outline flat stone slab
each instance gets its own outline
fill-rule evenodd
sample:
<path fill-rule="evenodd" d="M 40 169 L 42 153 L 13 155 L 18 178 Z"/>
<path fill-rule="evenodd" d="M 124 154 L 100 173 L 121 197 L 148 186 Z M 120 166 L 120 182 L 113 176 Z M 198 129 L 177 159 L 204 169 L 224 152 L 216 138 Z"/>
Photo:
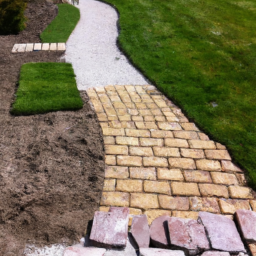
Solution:
<path fill-rule="evenodd" d="M 251 211 L 247 210 L 237 210 L 235 215 L 238 223 L 240 227 L 243 237 L 247 242 L 251 243 L 255 243 L 256 241 L 256 212 Z"/>
<path fill-rule="evenodd" d="M 43 43 L 42 46 L 42 50 L 45 51 L 49 50 L 50 48 L 50 44 L 48 43 Z"/>
<path fill-rule="evenodd" d="M 208 235 L 212 249 L 218 250 L 225 251 L 232 253 L 246 252 L 244 245 L 236 228 L 234 221 L 224 216 L 220 215 L 218 215 L 206 212 L 199 212 L 199 218 L 204 226 Z"/>
<path fill-rule="evenodd" d="M 12 53 L 25 52 L 26 48 L 26 44 L 16 44 L 13 46 Z"/>
<path fill-rule="evenodd" d="M 168 228 L 168 221 L 169 221 L 171 217 L 167 216 L 166 214 L 155 219 L 152 223 L 150 227 L 150 237 L 153 245 L 160 248 L 168 248 L 169 246 L 168 237 L 169 239 Z"/>
<path fill-rule="evenodd" d="M 52 51 L 56 51 L 57 49 L 57 43 L 51 43 L 50 46 L 50 50 Z"/>
<path fill-rule="evenodd" d="M 26 46 L 26 52 L 32 52 L 34 47 L 34 44 L 32 43 L 28 43 Z"/>
<path fill-rule="evenodd" d="M 208 252 L 204 252 L 201 256 L 230 256 L 230 253 L 226 252 L 214 251 L 206 251 Z"/>
<path fill-rule="evenodd" d="M 34 51 L 40 51 L 42 48 L 42 44 L 40 43 L 35 43 L 34 46 Z"/>
<path fill-rule="evenodd" d="M 132 221 L 131 232 L 139 248 L 147 248 L 149 247 L 150 239 L 148 222 L 147 217 L 144 213 L 143 215 L 138 215 L 134 216 Z"/>
<path fill-rule="evenodd" d="M 58 43 L 57 47 L 58 51 L 65 51 L 66 49 L 66 47 L 65 43 Z"/>
<path fill-rule="evenodd" d="M 100 211 L 95 212 L 92 229 L 91 231 L 90 238 L 91 241 L 94 246 L 110 248 L 113 247 L 121 247 L 121 248 L 125 247 L 128 235 L 129 208 L 123 207 L 110 207 L 109 212 L 98 212 Z"/>
<path fill-rule="evenodd" d="M 185 256 L 184 252 L 183 251 L 175 250 L 170 250 L 154 248 L 143 248 L 141 249 L 140 250 L 141 256 Z"/>
<path fill-rule="evenodd" d="M 177 246 L 184 250 L 188 252 L 189 255 L 195 255 L 205 250 L 210 249 L 209 243 L 205 232 L 204 226 L 193 219 L 184 219 L 175 217 L 171 217 L 168 222 L 168 226 L 170 238 L 171 245 Z"/>
<path fill-rule="evenodd" d="M 64 252 L 63 256 L 104 256 L 106 249 L 100 248 L 88 247 L 76 246 L 72 246 L 67 248 L 66 248 Z"/>

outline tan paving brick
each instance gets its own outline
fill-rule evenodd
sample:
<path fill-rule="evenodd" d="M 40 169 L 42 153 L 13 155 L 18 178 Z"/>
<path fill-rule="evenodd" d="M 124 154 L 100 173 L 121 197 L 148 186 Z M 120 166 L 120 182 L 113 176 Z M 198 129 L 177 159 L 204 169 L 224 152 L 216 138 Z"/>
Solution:
<path fill-rule="evenodd" d="M 155 117 L 153 116 L 144 116 L 144 121 L 147 122 L 154 122 L 155 121 Z M 155 123 L 154 124 L 156 128 L 152 128 L 152 129 L 156 129 L 157 127 Z"/>
<path fill-rule="evenodd" d="M 103 140 L 104 138 L 104 144 L 106 145 L 111 144 L 109 145 L 114 145 L 115 143 L 115 138 L 111 136 L 104 136 Z"/>
<path fill-rule="evenodd" d="M 147 108 L 152 109 L 158 109 L 158 106 L 154 103 L 148 103 L 146 104 Z"/>
<path fill-rule="evenodd" d="M 157 193 L 170 195 L 171 193 L 171 191 L 170 186 L 168 182 L 154 181 L 144 181 L 144 191 L 146 192 L 153 193 Z"/>
<path fill-rule="evenodd" d="M 128 109 L 128 113 L 133 116 L 137 116 L 139 113 L 137 109 Z"/>
<path fill-rule="evenodd" d="M 168 112 L 167 112 L 162 109 L 162 111 L 164 115 L 164 116 L 169 117 L 176 117 L 174 113 L 170 112 L 170 108 Z M 165 108 L 164 107 L 164 109 L 165 109 Z"/>
<path fill-rule="evenodd" d="M 226 171 L 229 172 L 227 171 L 236 172 L 242 172 L 242 170 L 236 166 L 230 161 L 228 161 L 222 160 L 221 163 L 222 167 L 222 171 Z"/>
<path fill-rule="evenodd" d="M 108 121 L 107 116 L 105 113 L 97 113 L 98 120 L 101 122 Z"/>
<path fill-rule="evenodd" d="M 243 186 L 247 184 L 247 182 L 244 174 L 238 173 L 236 173 L 236 175 L 239 185 L 242 185 Z"/>
<path fill-rule="evenodd" d="M 216 198 L 204 197 L 191 197 L 189 198 L 190 202 L 190 210 L 195 211 L 204 211 L 214 213 L 220 213 L 220 209 L 218 204 L 218 200 Z"/>
<path fill-rule="evenodd" d="M 208 136 L 206 134 L 202 133 L 199 132 L 198 135 L 200 139 L 200 140 L 209 141 L 210 140 Z"/>
<path fill-rule="evenodd" d="M 183 149 L 182 147 L 181 151 L 181 155 L 184 157 L 189 158 L 200 159 L 204 158 L 204 151 L 200 149 Z"/>
<path fill-rule="evenodd" d="M 164 130 L 171 130 L 173 131 L 178 130 L 182 130 L 181 126 L 176 122 L 157 122 L 159 129 Z"/>
<path fill-rule="evenodd" d="M 100 205 L 112 206 L 116 206 L 127 207 L 129 206 L 129 193 L 117 192 L 103 192 L 102 195 Z"/>
<path fill-rule="evenodd" d="M 148 116 L 152 115 L 151 111 L 148 109 L 139 109 L 139 112 L 141 116 Z"/>
<path fill-rule="evenodd" d="M 219 143 L 216 143 L 216 148 L 222 150 L 226 150 L 226 147 L 223 145 Z"/>
<path fill-rule="evenodd" d="M 180 157 L 179 149 L 177 148 L 162 147 L 158 147 L 157 146 L 153 147 L 154 154 L 155 156 L 170 157 Z"/>
<path fill-rule="evenodd" d="M 233 174 L 224 173 L 220 172 L 211 172 L 211 176 L 214 183 L 219 184 L 234 185 L 238 185 L 238 182 L 235 175 Z"/>
<path fill-rule="evenodd" d="M 188 139 L 193 139 L 197 140 L 198 138 L 198 134 L 196 132 L 192 131 L 174 131 L 173 133 L 175 138 Z"/>
<path fill-rule="evenodd" d="M 175 197 L 163 195 L 159 195 L 159 201 L 160 207 L 164 209 L 177 210 L 189 210 L 189 201 L 188 197 Z"/>
<path fill-rule="evenodd" d="M 132 116 L 132 120 L 135 121 L 143 121 L 143 117 L 141 116 Z"/>
<path fill-rule="evenodd" d="M 153 122 L 135 122 L 135 124 L 138 130 L 139 129 L 157 129 L 157 127 L 155 123 Z"/>
<path fill-rule="evenodd" d="M 206 158 L 211 159 L 227 160 L 231 160 L 231 158 L 227 150 L 205 150 Z"/>
<path fill-rule="evenodd" d="M 176 182 L 175 182 L 171 182 L 171 186 L 172 192 L 173 195 L 186 196 L 200 196 L 200 191 L 199 193 L 198 185 L 195 183 Z"/>
<path fill-rule="evenodd" d="M 104 112 L 101 102 L 97 100 L 91 99 L 91 101 L 95 110 L 97 113 L 102 112 Z"/>
<path fill-rule="evenodd" d="M 166 138 L 165 141 L 165 146 L 173 147 L 177 147 L 188 148 L 189 146 L 187 140 L 181 139 Z"/>
<path fill-rule="evenodd" d="M 118 137 L 120 136 L 116 137 L 116 144 L 122 145 L 126 145 L 139 146 L 139 142 L 138 138 L 132 137 Z"/>
<path fill-rule="evenodd" d="M 140 138 L 140 145 L 143 146 L 163 146 L 163 139 L 149 138 Z"/>
<path fill-rule="evenodd" d="M 119 115 L 118 117 L 120 121 L 131 121 L 131 116 L 129 115 L 125 115 L 121 116 Z"/>
<path fill-rule="evenodd" d="M 248 246 L 252 256 L 256 256 L 256 244 L 248 244 Z"/>
<path fill-rule="evenodd" d="M 106 212 L 108 212 L 110 207 L 102 206 L 100 206 L 99 209 L 99 211 Z"/>
<path fill-rule="evenodd" d="M 165 122 L 166 120 L 167 119 L 163 116 L 158 115 L 154 117 L 156 121 L 161 122 Z"/>
<path fill-rule="evenodd" d="M 245 200 L 227 199 L 219 199 L 219 203 L 221 210 L 222 213 L 227 214 L 234 214 L 237 210 L 242 209 L 246 210 L 250 210 L 250 207 L 249 200 Z"/>
<path fill-rule="evenodd" d="M 185 179 L 187 182 L 191 182 L 202 183 L 202 182 L 207 183 L 212 183 L 212 180 L 210 175 L 209 172 L 205 171 L 196 171 L 192 170 L 194 171 L 184 171 L 184 175 Z"/>
<path fill-rule="evenodd" d="M 188 211 L 172 211 L 172 215 L 173 217 L 184 218 L 193 219 L 197 220 L 198 218 L 198 212 Z"/>
<path fill-rule="evenodd" d="M 113 104 L 114 108 L 119 109 L 126 109 L 126 105 L 125 107 L 124 103 L 120 102 L 113 102 Z"/>
<path fill-rule="evenodd" d="M 147 109 L 147 107 L 145 103 L 135 103 L 135 104 L 138 110 L 139 109 Z"/>
<path fill-rule="evenodd" d="M 116 116 L 108 116 L 108 119 L 109 121 L 118 120 L 118 117 Z"/>
<path fill-rule="evenodd" d="M 151 130 L 151 137 L 154 138 L 171 138 L 173 137 L 173 133 L 170 131 L 155 130 Z"/>
<path fill-rule="evenodd" d="M 144 168 L 142 168 L 130 167 L 130 178 L 136 179 L 149 180 L 156 180 L 156 171 L 154 167 Z"/>
<path fill-rule="evenodd" d="M 124 179 L 129 177 L 129 174 L 128 167 L 112 166 L 107 166 L 105 169 L 105 178 L 111 178 Z"/>
<path fill-rule="evenodd" d="M 194 140 L 189 140 L 188 143 L 189 141 L 190 148 L 201 149 L 215 149 L 216 147 L 214 141 L 210 141 Z"/>
<path fill-rule="evenodd" d="M 178 122 L 181 120 L 176 117 L 174 117 L 166 116 L 166 120 L 169 122 Z"/>
<path fill-rule="evenodd" d="M 108 127 L 109 127 L 109 126 L 108 122 L 101 122 L 100 124 L 101 128 L 105 127 L 103 128 Z"/>
<path fill-rule="evenodd" d="M 142 157 L 134 156 L 117 156 L 117 164 L 123 166 L 142 166 Z"/>
<path fill-rule="evenodd" d="M 125 104 L 127 108 L 131 109 L 135 109 L 136 107 L 134 103 L 130 102 L 125 102 L 127 103 L 123 103 Z"/>
<path fill-rule="evenodd" d="M 127 136 L 134 137 L 150 137 L 150 131 L 148 130 L 142 130 L 130 129 L 126 129 L 125 131 Z"/>
<path fill-rule="evenodd" d="M 140 209 L 133 208 L 129 208 L 129 221 L 128 225 L 131 226 L 132 225 L 132 221 L 133 217 L 137 215 L 141 215 L 142 214 L 142 210 Z"/>
<path fill-rule="evenodd" d="M 221 169 L 220 162 L 215 160 L 212 160 L 203 159 L 199 160 L 196 160 L 196 165 L 199 170 L 212 171 L 221 171 Z"/>
<path fill-rule="evenodd" d="M 169 210 L 148 210 L 143 213 L 147 215 L 148 223 L 150 226 L 153 221 L 154 220 L 159 217 L 164 215 L 171 216 L 172 212 Z"/>
<path fill-rule="evenodd" d="M 128 155 L 128 148 L 127 146 L 113 145 L 105 145 L 105 150 L 106 154 L 111 155 Z"/>
<path fill-rule="evenodd" d="M 108 136 L 124 136 L 125 134 L 124 130 L 123 128 L 119 129 L 110 128 L 106 127 L 107 128 L 102 128 L 103 134 L 103 135 Z"/>
<path fill-rule="evenodd" d="M 244 199 L 251 199 L 253 198 L 252 191 L 251 189 L 247 187 L 235 186 L 230 186 L 229 189 L 230 196 L 231 198 Z"/>
<path fill-rule="evenodd" d="M 157 176 L 159 180 L 166 180 L 179 181 L 183 181 L 184 179 L 183 175 L 182 174 L 181 170 L 177 169 L 160 168 L 157 168 Z"/>
<path fill-rule="evenodd" d="M 153 156 L 153 152 L 151 147 L 130 147 L 129 150 L 130 155 L 141 156 Z"/>
<path fill-rule="evenodd" d="M 154 99 L 154 100 L 156 104 L 159 108 L 163 108 L 168 107 L 165 101 L 160 99 Z"/>
<path fill-rule="evenodd" d="M 252 208 L 252 210 L 256 212 L 256 200 L 250 200 L 250 204 Z"/>
<path fill-rule="evenodd" d="M 105 163 L 108 165 L 116 165 L 116 156 L 112 155 L 105 155 Z"/>
<path fill-rule="evenodd" d="M 142 184 L 143 184 L 141 180 L 119 180 L 119 179 L 117 180 L 116 191 L 129 192 L 142 192 L 143 187 Z"/>
<path fill-rule="evenodd" d="M 195 131 L 199 131 L 199 130 L 194 123 L 181 123 L 182 128 L 185 130 Z"/>
<path fill-rule="evenodd" d="M 131 193 L 131 201 L 130 206 L 142 209 L 154 209 L 159 208 L 159 205 L 157 195 L 153 194 L 139 193 Z"/>
<path fill-rule="evenodd" d="M 135 127 L 135 123 L 131 121 L 121 121 L 121 127 L 124 128 L 134 129 Z"/>
<path fill-rule="evenodd" d="M 196 169 L 195 163 L 193 159 L 187 158 L 170 158 L 168 159 L 170 167 L 172 168 L 176 168 L 187 169 L 187 170 L 192 169 Z"/>
<path fill-rule="evenodd" d="M 229 196 L 228 190 L 226 186 L 213 184 L 199 184 L 199 188 L 202 195 L 203 196 L 214 196 L 228 198 Z"/>
<path fill-rule="evenodd" d="M 163 116 L 163 114 L 160 109 L 151 109 L 151 113 L 155 116 Z"/>
<path fill-rule="evenodd" d="M 122 125 L 120 121 L 116 120 L 114 121 L 109 122 L 109 125 L 113 128 L 122 128 Z"/>
<path fill-rule="evenodd" d="M 104 182 L 103 191 L 115 191 L 116 180 L 114 179 L 105 179 Z"/>
<path fill-rule="evenodd" d="M 168 167 L 168 164 L 167 159 L 159 157 L 143 157 L 143 165 L 146 167 Z"/>

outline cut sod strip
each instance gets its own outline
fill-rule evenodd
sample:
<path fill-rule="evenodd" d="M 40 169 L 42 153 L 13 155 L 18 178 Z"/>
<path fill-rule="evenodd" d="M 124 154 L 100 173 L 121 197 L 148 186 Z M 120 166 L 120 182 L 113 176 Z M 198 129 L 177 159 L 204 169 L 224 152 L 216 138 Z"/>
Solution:
<path fill-rule="evenodd" d="M 80 14 L 79 9 L 69 4 L 59 4 L 58 7 L 59 11 L 57 16 L 51 23 L 42 33 L 40 36 L 43 43 L 57 43 L 66 42 L 71 34 L 80 18 Z"/>
<path fill-rule="evenodd" d="M 15 115 L 21 115 L 40 114 L 53 111 L 66 110 L 73 110 L 82 109 L 83 103 L 78 90 L 77 89 L 74 72 L 71 64 L 65 63 L 29 63 L 23 65 L 21 69 L 19 84 L 15 101 L 12 108 L 11 113 Z"/>

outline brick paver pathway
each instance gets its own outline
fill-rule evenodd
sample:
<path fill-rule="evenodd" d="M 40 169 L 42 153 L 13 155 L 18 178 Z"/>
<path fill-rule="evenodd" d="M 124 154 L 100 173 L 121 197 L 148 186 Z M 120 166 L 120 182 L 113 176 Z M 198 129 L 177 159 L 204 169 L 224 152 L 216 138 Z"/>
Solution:
<path fill-rule="evenodd" d="M 131 214 L 147 214 L 150 224 L 154 218 L 164 214 L 181 217 L 197 218 L 198 211 L 205 211 L 230 215 L 238 209 L 252 209 L 256 212 L 256 202 L 253 198 L 251 189 L 246 186 L 243 172 L 231 162 L 231 157 L 224 146 L 211 140 L 183 115 L 182 111 L 177 107 L 153 86 L 105 86 L 107 87 L 88 89 L 87 92 L 97 114 L 103 131 L 106 156 L 106 166 L 103 192 L 100 204 L 100 210 L 107 210 L 109 206 L 129 206 Z"/>

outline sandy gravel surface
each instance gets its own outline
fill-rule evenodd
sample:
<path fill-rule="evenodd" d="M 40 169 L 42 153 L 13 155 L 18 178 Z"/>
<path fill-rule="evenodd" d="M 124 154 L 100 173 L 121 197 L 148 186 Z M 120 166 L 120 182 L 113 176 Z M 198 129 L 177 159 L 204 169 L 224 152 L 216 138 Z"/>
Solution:
<path fill-rule="evenodd" d="M 79 6 L 81 14 L 81 19 L 67 42 L 66 61 L 72 63 L 77 77 L 78 90 L 84 90 L 91 87 L 111 85 L 144 85 L 148 83 L 142 75 L 132 66 L 128 63 L 127 59 L 119 50 L 116 45 L 116 41 L 118 36 L 117 23 L 118 19 L 118 15 L 114 8 L 100 2 L 92 0 L 80 0 Z"/>

